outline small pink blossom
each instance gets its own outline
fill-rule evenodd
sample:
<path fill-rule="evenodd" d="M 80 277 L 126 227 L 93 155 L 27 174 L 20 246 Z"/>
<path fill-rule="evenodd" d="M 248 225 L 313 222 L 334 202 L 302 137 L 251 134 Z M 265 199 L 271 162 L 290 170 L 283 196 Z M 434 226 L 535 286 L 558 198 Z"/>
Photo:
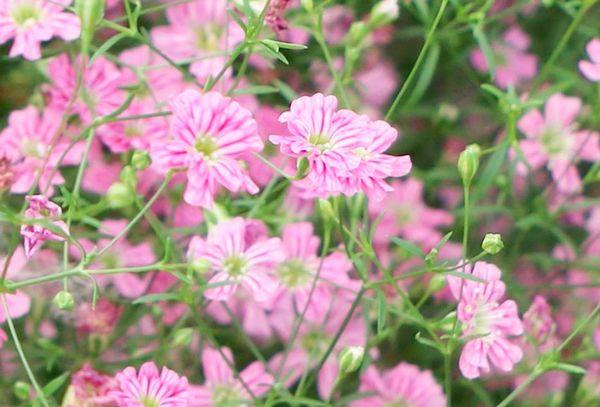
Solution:
<path fill-rule="evenodd" d="M 78 17 L 71 13 L 64 12 L 65 8 L 71 4 L 72 0 L 1 0 L 0 5 L 0 45 L 12 39 L 14 40 L 9 55 L 13 57 L 20 55 L 29 60 L 38 60 L 41 56 L 40 42 L 49 40 L 53 37 L 57 36 L 67 41 L 76 40 L 80 34 L 80 23 Z"/>
<path fill-rule="evenodd" d="M 454 298 L 459 301 L 457 316 L 463 327 L 463 336 L 467 341 L 462 351 L 459 361 L 459 367 L 462 374 L 469 379 L 476 378 L 491 371 L 491 365 L 505 372 L 512 370 L 515 364 L 520 361 L 523 356 L 523 352 L 519 346 L 511 342 L 508 338 L 523 334 L 523 325 L 518 315 L 517 304 L 512 300 L 500 301 L 505 293 L 505 284 L 500 280 L 501 272 L 495 265 L 484 262 L 478 262 L 473 267 L 469 265 L 465 266 L 465 272 L 486 282 L 482 283 L 453 276 L 447 276 L 448 284 Z"/>
<path fill-rule="evenodd" d="M 590 60 L 583 60 L 579 62 L 579 68 L 581 72 L 585 77 L 591 81 L 596 82 L 600 81 L 600 38 L 594 38 L 587 44 L 586 49 L 588 55 Z"/>
<path fill-rule="evenodd" d="M 518 129 L 527 137 L 520 141 L 520 147 L 531 168 L 535 170 L 545 165 L 550 171 L 559 191 L 563 193 L 572 193 L 578 191 L 581 187 L 581 180 L 575 164 L 580 160 L 592 161 L 600 159 L 600 133 L 584 130 L 577 131 L 575 120 L 581 109 L 581 100 L 575 97 L 569 97 L 562 94 L 554 94 L 547 101 L 543 113 L 536 109 L 527 113 L 518 121 Z"/>
<path fill-rule="evenodd" d="M 25 315 L 29 312 L 31 305 L 31 300 L 28 295 L 20 291 L 17 291 L 13 293 L 6 293 L 2 294 L 6 303 L 6 307 L 9 311 L 7 316 L 4 305 L 0 303 L 0 324 L 4 323 L 8 318 L 9 315 L 11 319 L 23 317 Z M 8 337 L 2 328 L 0 328 L 0 349 L 3 344 L 8 338 Z"/>
<path fill-rule="evenodd" d="M 556 325 L 552 318 L 550 306 L 545 298 L 539 295 L 536 295 L 529 309 L 523 314 L 523 326 L 528 336 L 534 340 L 536 344 L 544 344 L 550 337 L 554 335 L 556 329 Z"/>
<path fill-rule="evenodd" d="M 417 407 L 442 407 L 446 405 L 446 399 L 441 387 L 437 382 L 429 370 L 421 371 L 417 366 L 403 362 L 391 369 L 381 372 L 375 366 L 369 366 L 361 377 L 359 391 L 363 393 L 374 393 L 351 403 L 350 407 L 364 407 L 394 405 Z"/>
<path fill-rule="evenodd" d="M 537 57 L 526 52 L 530 44 L 530 40 L 527 34 L 519 27 L 515 25 L 510 28 L 503 34 L 502 41 L 495 42 L 491 45 L 494 55 L 495 68 L 496 70 L 494 80 L 499 87 L 506 88 L 509 86 L 517 86 L 523 82 L 532 78 L 537 74 Z M 476 49 L 471 52 L 471 62 L 477 71 L 484 72 L 488 72 L 489 68 L 485 55 L 481 49 Z"/>
<path fill-rule="evenodd" d="M 172 139 L 158 142 L 152 148 L 153 159 L 158 169 L 164 171 L 175 168 L 187 170 L 187 185 L 184 195 L 185 201 L 191 205 L 209 208 L 213 206 L 213 199 L 220 185 L 233 192 L 245 190 L 252 194 L 258 192 L 258 188 L 246 173 L 238 159 L 244 154 L 261 151 L 263 144 L 257 132 L 257 125 L 250 112 L 234 101 L 216 92 L 210 92 L 203 94 L 190 90 L 184 92 L 171 102 L 173 113 L 171 124 Z"/>
<path fill-rule="evenodd" d="M 117 389 L 109 393 L 115 399 L 120 407 L 158 406 L 171 407 L 188 407 L 189 388 L 187 378 L 180 375 L 164 366 L 160 372 L 154 362 L 146 362 L 140 368 L 138 373 L 133 367 L 127 367 L 123 371 L 116 374 L 115 378 L 118 384 Z"/>
<path fill-rule="evenodd" d="M 277 290 L 277 284 L 271 274 L 273 266 L 284 260 L 284 254 L 281 249 L 281 244 L 279 238 L 273 238 L 257 241 L 252 244 L 247 244 L 244 238 L 247 225 L 241 217 L 219 223 L 211 229 L 206 240 L 196 237 L 191 240 L 187 256 L 192 260 L 207 260 L 213 273 L 208 283 L 211 287 L 205 290 L 204 295 L 208 299 L 220 301 L 226 300 L 232 296 L 240 285 L 246 289 L 252 296 L 254 300 L 259 302 L 267 300 Z"/>
<path fill-rule="evenodd" d="M 64 222 L 58 219 L 62 214 L 62 210 L 60 206 L 48 200 L 47 196 L 41 195 L 26 196 L 26 198 L 29 204 L 28 209 L 24 212 L 25 218 L 33 221 L 38 220 L 44 220 L 51 223 L 55 227 L 61 230 L 64 234 L 68 234 L 67 226 Z M 64 241 L 64 237 L 38 223 L 26 224 L 21 226 L 21 234 L 24 239 L 25 256 L 29 258 L 40 249 L 46 240 L 59 241 Z"/>
<path fill-rule="evenodd" d="M 110 407 L 116 405 L 115 399 L 109 394 L 115 389 L 116 383 L 115 379 L 107 375 L 95 370 L 86 362 L 78 371 L 74 373 L 71 379 L 71 383 L 63 400 L 63 407 L 78 407 L 83 406 L 88 407 Z"/>
<path fill-rule="evenodd" d="M 119 307 L 104 298 L 100 298 L 95 306 L 87 301 L 78 306 L 75 317 L 75 325 L 78 333 L 83 336 L 92 335 L 97 335 L 102 336 L 107 335 L 113 332 L 123 311 L 122 307 Z"/>
<path fill-rule="evenodd" d="M 273 377 L 267 373 L 264 366 L 259 362 L 253 362 L 239 373 L 239 379 L 235 378 L 231 367 L 234 363 L 232 352 L 227 348 L 221 348 L 222 355 L 218 350 L 210 348 L 204 348 L 202 352 L 202 363 L 205 380 L 204 386 L 190 385 L 189 407 L 204 407 L 238 405 L 245 405 L 251 403 L 252 398 L 261 396 L 269 390 L 274 382 Z"/>
<path fill-rule="evenodd" d="M 53 193 L 53 185 L 63 184 L 64 180 L 57 168 L 61 165 L 74 165 L 80 162 L 81 143 L 77 145 L 67 153 L 69 141 L 63 137 L 56 141 L 54 147 L 51 146 L 54 136 L 63 136 L 58 133 L 61 123 L 61 114 L 57 111 L 48 108 L 41 113 L 32 105 L 24 109 L 14 111 L 9 115 L 8 126 L 0 134 L 0 153 L 10 165 L 11 178 L 10 183 L 10 190 L 14 193 L 26 193 L 34 186 L 36 179 L 39 190 L 50 195 Z"/>

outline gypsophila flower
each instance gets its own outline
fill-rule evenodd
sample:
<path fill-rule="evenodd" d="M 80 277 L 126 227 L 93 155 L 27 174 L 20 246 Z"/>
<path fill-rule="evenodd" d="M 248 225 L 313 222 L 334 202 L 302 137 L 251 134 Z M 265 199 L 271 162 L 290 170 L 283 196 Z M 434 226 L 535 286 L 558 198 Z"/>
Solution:
<path fill-rule="evenodd" d="M 579 62 L 579 68 L 581 72 L 585 77 L 591 81 L 596 82 L 600 81 L 600 38 L 594 38 L 587 44 L 586 49 L 588 56 L 590 60 L 583 60 Z"/>
<path fill-rule="evenodd" d="M 64 234 L 68 234 L 67 225 L 62 220 L 56 219 L 62 215 L 62 208 L 43 195 L 34 195 L 32 196 L 27 196 L 28 207 L 24 214 L 26 219 L 30 220 L 32 224 L 22 224 L 20 232 L 24 239 L 24 243 L 25 255 L 29 258 L 40 249 L 43 244 L 48 240 L 57 241 L 63 241 L 64 237 L 56 231 L 52 230 L 37 222 L 42 220 L 50 223 Z"/>

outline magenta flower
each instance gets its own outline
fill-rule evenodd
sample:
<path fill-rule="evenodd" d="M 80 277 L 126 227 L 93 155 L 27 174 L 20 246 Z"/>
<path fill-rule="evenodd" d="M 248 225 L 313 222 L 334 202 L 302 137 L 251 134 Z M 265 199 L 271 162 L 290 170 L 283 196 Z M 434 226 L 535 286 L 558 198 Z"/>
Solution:
<path fill-rule="evenodd" d="M 494 55 L 495 68 L 496 70 L 494 80 L 499 87 L 506 88 L 509 86 L 517 86 L 523 82 L 532 78 L 537 74 L 537 57 L 526 52 L 530 44 L 530 40 L 527 34 L 516 25 L 507 30 L 503 35 L 502 41 L 495 42 L 491 45 Z M 488 63 L 481 49 L 476 49 L 471 52 L 471 62 L 476 70 L 484 73 L 488 72 L 489 68 Z"/>
<path fill-rule="evenodd" d="M 372 395 L 364 397 L 351 403 L 350 407 L 393 406 L 391 405 L 418 407 L 442 407 L 446 405 L 446 399 L 441 387 L 437 382 L 429 370 L 421 371 L 417 366 L 403 362 L 391 369 L 381 372 L 375 366 L 369 366 L 361 377 L 359 391 L 363 393 L 372 393 Z"/>
<path fill-rule="evenodd" d="M 67 226 L 63 221 L 56 219 L 62 215 L 62 210 L 60 206 L 48 200 L 46 196 L 42 195 L 26 196 L 26 198 L 29 204 L 28 208 L 25 212 L 25 218 L 33 220 L 45 220 L 51 223 L 57 228 L 68 234 Z M 45 227 L 41 224 L 32 223 L 22 225 L 20 232 L 24 239 L 25 256 L 29 258 L 40 249 L 46 240 L 63 241 L 64 237 Z"/>
<path fill-rule="evenodd" d="M 217 350 L 210 348 L 204 348 L 202 352 L 202 363 L 205 380 L 205 384 L 200 386 L 194 385 L 190 386 L 189 407 L 206 407 L 219 406 L 250 405 L 252 397 L 260 397 L 269 390 L 274 382 L 273 377 L 265 371 L 265 367 L 259 362 L 253 362 L 239 373 L 240 379 L 236 379 L 230 366 L 234 363 L 231 351 L 225 347 L 221 349 L 223 355 Z"/>
<path fill-rule="evenodd" d="M 510 342 L 509 337 L 523 334 L 523 325 L 518 315 L 517 304 L 512 300 L 500 301 L 505 293 L 505 284 L 500 280 L 501 272 L 495 265 L 484 262 L 477 262 L 473 268 L 469 265 L 465 266 L 466 272 L 487 282 L 482 283 L 453 276 L 447 276 L 449 287 L 454 298 L 459 301 L 457 316 L 463 327 L 463 337 L 467 341 L 462 351 L 459 361 L 459 367 L 463 376 L 469 379 L 476 378 L 491 371 L 491 364 L 504 372 L 512 370 L 514 365 L 522 359 L 523 353 L 520 347 Z"/>
<path fill-rule="evenodd" d="M 173 114 L 171 125 L 172 139 L 156 143 L 153 147 L 153 159 L 160 170 L 165 171 L 176 168 L 187 170 L 187 185 L 184 195 L 185 201 L 191 205 L 211 208 L 219 185 L 233 192 L 244 190 L 255 194 L 259 189 L 246 173 L 238 159 L 244 154 L 262 150 L 263 144 L 257 130 L 257 125 L 250 112 L 234 101 L 216 92 L 210 92 L 203 94 L 190 90 L 182 93 L 171 103 Z"/>
<path fill-rule="evenodd" d="M 579 68 L 581 72 L 585 77 L 591 81 L 597 82 L 600 81 L 600 38 L 594 38 L 587 44 L 586 49 L 587 53 L 589 57 L 590 61 L 585 60 L 579 61 Z"/>
<path fill-rule="evenodd" d="M 169 26 L 155 27 L 150 34 L 155 45 L 173 59 L 191 61 L 190 72 L 200 81 L 205 81 L 209 76 L 216 77 L 226 64 L 229 52 L 244 39 L 244 32 L 228 14 L 229 6 L 227 0 L 199 0 L 169 7 L 166 13 Z"/>
<path fill-rule="evenodd" d="M 49 40 L 53 37 L 57 36 L 67 41 L 74 40 L 80 36 L 80 23 L 78 17 L 73 14 L 64 12 L 65 8 L 71 4 L 72 0 L 0 0 L 0 45 L 14 38 L 9 56 L 14 57 L 20 55 L 29 60 L 38 60 L 41 56 L 40 42 Z"/>
<path fill-rule="evenodd" d="M 41 115 L 35 107 L 30 106 L 22 110 L 13 111 L 9 116 L 8 125 L 0 134 L 0 156 L 4 156 L 10 168 L 11 176 L 9 184 L 11 193 L 26 193 L 34 186 L 35 180 L 39 177 L 37 185 L 40 191 L 53 195 L 53 185 L 63 184 L 64 180 L 56 168 L 61 165 L 74 165 L 80 162 L 81 144 L 77 145 L 64 155 L 70 142 L 63 137 L 56 142 L 55 146 L 51 150 L 51 143 L 60 127 L 61 121 L 61 115 L 56 111 L 47 108 Z"/>
<path fill-rule="evenodd" d="M 207 260 L 213 273 L 212 277 L 208 283 L 210 287 L 204 292 L 204 296 L 209 299 L 220 301 L 226 300 L 232 296 L 240 285 L 246 289 L 257 302 L 268 300 L 278 286 L 271 275 L 272 267 L 284 260 L 285 256 L 281 248 L 281 244 L 278 238 L 259 240 L 249 245 L 244 240 L 246 225 L 242 218 L 235 218 L 228 221 L 222 222 L 215 226 L 209 231 L 208 238 L 204 241 L 198 237 L 193 238 L 188 249 L 188 259 L 193 260 Z"/>
<path fill-rule="evenodd" d="M 569 97 L 562 94 L 554 94 L 547 100 L 543 114 L 539 110 L 535 109 L 527 113 L 518 121 L 518 129 L 525 134 L 526 138 L 520 142 L 521 149 L 530 166 L 534 170 L 546 165 L 550 171 L 559 191 L 563 193 L 572 193 L 578 191 L 581 187 L 581 180 L 575 164 L 580 160 L 594 161 L 600 159 L 600 133 L 583 130 L 577 131 L 575 120 L 581 109 L 581 100 L 575 97 Z"/>
<path fill-rule="evenodd" d="M 74 373 L 71 379 L 71 383 L 63 401 L 63 406 L 111 406 L 115 405 L 115 400 L 110 394 L 115 388 L 117 383 L 113 377 L 104 374 L 95 370 L 86 362 L 78 371 Z"/>
<path fill-rule="evenodd" d="M 119 88 L 124 85 L 122 72 L 111 62 L 103 57 L 98 57 L 92 65 L 88 65 L 84 71 L 81 86 L 69 113 L 77 113 L 83 122 L 90 123 L 93 118 L 107 115 L 115 111 L 125 100 L 125 92 Z M 65 53 L 50 61 L 48 68 L 48 75 L 51 79 L 51 84 L 45 87 L 50 99 L 50 106 L 64 113 L 70 104 L 77 86 L 77 71 L 82 59 L 78 59 L 75 65 Z"/>
<path fill-rule="evenodd" d="M 115 378 L 118 383 L 117 389 L 109 393 L 117 402 L 120 407 L 139 407 L 143 406 L 172 407 L 188 407 L 189 389 L 187 377 L 180 376 L 175 372 L 165 367 L 164 366 L 160 372 L 154 362 L 146 362 L 140 368 L 138 373 L 133 367 L 127 367 L 123 371 L 116 374 Z"/>

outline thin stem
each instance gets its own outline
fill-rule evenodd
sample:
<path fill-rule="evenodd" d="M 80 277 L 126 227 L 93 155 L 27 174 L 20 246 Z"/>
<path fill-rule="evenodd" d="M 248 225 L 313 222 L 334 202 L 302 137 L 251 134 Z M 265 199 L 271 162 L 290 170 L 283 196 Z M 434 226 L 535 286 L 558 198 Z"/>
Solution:
<path fill-rule="evenodd" d="M 434 34 L 442 17 L 448 2 L 448 0 L 442 0 L 440 7 L 432 25 L 425 39 L 425 41 L 416 61 L 407 78 L 386 114 L 384 120 L 389 121 L 397 109 L 402 99 L 414 80 L 419 69 L 425 57 L 428 50 L 433 42 Z"/>
<path fill-rule="evenodd" d="M 534 381 L 536 380 L 541 373 L 535 369 L 523 382 L 503 400 L 496 407 L 506 407 Z"/>

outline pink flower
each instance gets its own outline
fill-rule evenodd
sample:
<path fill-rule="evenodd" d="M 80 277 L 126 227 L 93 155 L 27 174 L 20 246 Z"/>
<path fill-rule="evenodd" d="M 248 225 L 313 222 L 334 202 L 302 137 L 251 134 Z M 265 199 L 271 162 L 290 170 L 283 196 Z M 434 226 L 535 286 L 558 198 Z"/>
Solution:
<path fill-rule="evenodd" d="M 235 378 L 231 367 L 234 363 L 231 351 L 225 347 L 221 349 L 223 355 L 217 350 L 210 348 L 204 348 L 202 352 L 202 363 L 205 380 L 204 385 L 198 386 L 194 385 L 190 386 L 189 407 L 204 407 L 238 405 L 250 405 L 252 398 L 261 396 L 269 390 L 274 382 L 273 377 L 265 371 L 265 367 L 259 362 L 253 362 L 240 372 L 239 379 Z"/>
<path fill-rule="evenodd" d="M 125 92 L 119 88 L 124 85 L 122 73 L 114 64 L 103 57 L 99 57 L 90 65 L 86 66 L 83 72 L 81 87 L 70 112 L 78 113 L 83 122 L 90 123 L 93 118 L 107 115 L 115 111 L 125 100 Z M 82 63 L 80 57 L 74 65 L 67 54 L 62 54 L 50 62 L 48 66 L 48 75 L 52 82 L 45 88 L 50 100 L 50 106 L 60 111 L 64 112 L 70 104 L 77 86 L 77 75 L 78 67 Z"/>
<path fill-rule="evenodd" d="M 41 57 L 40 43 L 49 40 L 53 37 L 57 36 L 67 41 L 74 40 L 80 36 L 80 21 L 74 14 L 63 12 L 64 8 L 71 4 L 72 0 L 1 0 L 0 5 L 0 44 L 15 39 L 8 56 L 13 57 L 20 55 L 29 60 L 35 60 Z"/>
<path fill-rule="evenodd" d="M 457 316 L 463 327 L 462 332 L 464 337 L 467 341 L 462 351 L 459 361 L 459 367 L 465 378 L 472 379 L 491 372 L 490 364 L 505 372 L 512 370 L 514 365 L 522 359 L 523 353 L 520 347 L 509 341 L 509 337 L 523 334 L 523 325 L 519 317 L 516 303 L 511 300 L 500 302 L 505 293 L 505 284 L 500 280 L 501 272 L 495 265 L 484 262 L 477 262 L 473 268 L 469 265 L 465 266 L 465 272 L 486 282 L 482 283 L 453 276 L 447 276 L 449 287 L 455 299 L 459 301 Z"/>
<path fill-rule="evenodd" d="M 122 307 L 117 307 L 105 298 L 100 298 L 94 307 L 91 303 L 86 302 L 78 306 L 75 317 L 75 324 L 77 331 L 80 335 L 95 335 L 104 336 L 112 333 L 123 311 Z"/>
<path fill-rule="evenodd" d="M 446 399 L 441 387 L 437 382 L 429 370 L 422 371 L 416 366 L 402 362 L 390 370 L 380 372 L 375 366 L 369 366 L 361 377 L 360 382 L 359 392 L 374 394 L 352 402 L 350 407 L 362 407 L 396 405 L 416 407 L 442 407 L 446 405 Z"/>
<path fill-rule="evenodd" d="M 244 39 L 244 32 L 228 14 L 229 6 L 227 0 L 199 0 L 169 7 L 166 12 L 169 25 L 154 28 L 151 33 L 152 39 L 156 46 L 171 58 L 178 60 L 187 60 L 191 62 L 190 71 L 198 80 L 204 82 L 209 76 L 216 77 L 224 66 L 228 58 L 227 54 L 239 43 Z"/>
<path fill-rule="evenodd" d="M 109 394 L 115 389 L 116 383 L 115 379 L 109 376 L 95 370 L 86 362 L 78 371 L 74 373 L 71 379 L 71 383 L 64 398 L 62 405 L 66 407 L 88 406 L 92 407 L 111 406 L 115 405 L 115 399 Z"/>
<path fill-rule="evenodd" d="M 340 5 L 336 5 L 326 8 L 323 12 L 323 22 L 324 34 L 327 42 L 333 45 L 341 43 L 346 35 L 355 19 L 352 9 L 346 6 Z"/>
<path fill-rule="evenodd" d="M 544 344 L 549 338 L 555 334 L 556 326 L 552 318 L 550 306 L 544 297 L 536 295 L 529 309 L 523 314 L 523 325 L 528 337 L 532 338 L 538 345 Z"/>
<path fill-rule="evenodd" d="M 120 407 L 160 406 L 163 407 L 188 407 L 189 389 L 187 378 L 181 377 L 175 372 L 165 367 L 164 366 L 160 372 L 154 362 L 146 362 L 140 368 L 138 374 L 133 367 L 127 367 L 123 371 L 116 374 L 115 378 L 118 383 L 118 388 L 109 394 L 115 398 Z"/>
<path fill-rule="evenodd" d="M 78 163 L 80 159 L 80 145 L 72 148 L 70 152 L 65 154 L 70 142 L 64 138 L 58 140 L 51 150 L 51 144 L 61 124 L 61 116 L 56 110 L 46 109 L 41 115 L 35 107 L 30 106 L 22 110 L 13 111 L 9 116 L 8 127 L 0 133 L 0 156 L 4 156 L 6 161 L 10 163 L 11 181 L 11 193 L 26 193 L 33 187 L 37 177 L 39 177 L 37 186 L 41 192 L 47 192 L 50 196 L 53 192 L 52 185 L 62 184 L 64 180 L 56 168 L 61 165 L 73 165 Z"/>
<path fill-rule="evenodd" d="M 209 299 L 220 301 L 226 300 L 232 296 L 240 285 L 246 289 L 252 296 L 254 300 L 259 302 L 267 300 L 276 290 L 277 285 L 271 274 L 272 267 L 282 261 L 284 257 L 278 237 L 257 241 L 252 244 L 247 244 L 244 239 L 246 227 L 243 218 L 235 218 L 228 221 L 222 222 L 215 226 L 209 231 L 208 238 L 204 241 L 198 237 L 193 237 L 188 250 L 188 257 L 192 260 L 207 260 L 214 275 L 208 282 L 210 287 L 204 292 L 204 296 Z"/>
<path fill-rule="evenodd" d="M 257 125 L 250 112 L 234 101 L 216 92 L 210 92 L 203 94 L 189 90 L 179 95 L 171 104 L 173 115 L 171 123 L 172 139 L 155 143 L 153 147 L 153 159 L 160 170 L 165 171 L 175 168 L 183 168 L 187 170 L 188 183 L 184 195 L 185 201 L 191 205 L 211 208 L 219 185 L 223 186 L 234 193 L 243 190 L 253 193 L 258 192 L 258 188 L 243 169 L 238 160 L 244 154 L 261 151 L 263 144 L 257 132 Z"/>
<path fill-rule="evenodd" d="M 537 72 L 537 57 L 526 52 L 530 44 L 529 36 L 516 25 L 510 28 L 503 34 L 502 41 L 495 42 L 491 45 L 494 55 L 495 66 L 496 70 L 494 79 L 497 85 L 503 88 L 510 86 L 517 86 L 524 81 L 533 78 Z M 489 71 L 488 63 L 481 49 L 476 49 L 471 52 L 471 62 L 476 70 L 484 73 Z"/>
<path fill-rule="evenodd" d="M 526 138 L 520 142 L 521 149 L 533 171 L 546 165 L 550 171 L 559 191 L 563 193 L 573 193 L 581 188 L 581 181 L 575 164 L 579 159 L 592 161 L 600 159 L 600 133 L 584 130 L 576 131 L 575 120 L 581 108 L 581 100 L 575 97 L 568 97 L 562 94 L 554 94 L 547 100 L 543 115 L 539 110 L 535 109 L 527 113 L 518 121 L 518 129 L 525 134 Z"/>
<path fill-rule="evenodd" d="M 432 248 L 444 237 L 438 228 L 450 226 L 453 221 L 453 216 L 445 210 L 432 208 L 426 205 L 424 198 L 423 183 L 416 179 L 412 178 L 404 181 L 395 181 L 392 185 L 394 189 L 382 202 L 369 201 L 369 211 L 373 218 L 381 216 L 381 220 L 378 224 L 374 237 L 375 242 L 380 245 L 389 244 L 389 238 L 398 235 L 404 239 L 421 244 L 426 252 Z"/>
<path fill-rule="evenodd" d="M 597 82 L 600 81 L 600 38 L 594 38 L 587 44 L 586 49 L 587 53 L 589 57 L 590 61 L 585 60 L 579 61 L 579 68 L 582 73 L 585 77 L 591 81 Z"/>
<path fill-rule="evenodd" d="M 5 293 L 3 294 L 8 311 L 8 316 L 5 311 L 3 304 L 0 304 L 0 324 L 4 323 L 8 318 L 9 315 L 11 319 L 22 317 L 29 312 L 31 304 L 30 297 L 21 291 L 17 291 L 13 293 Z M 8 338 L 5 332 L 0 327 L 0 349 L 3 344 Z"/>
<path fill-rule="evenodd" d="M 62 221 L 57 219 L 62 215 L 62 210 L 60 206 L 48 200 L 47 196 L 41 195 L 26 196 L 26 198 L 29 204 L 28 208 L 25 212 L 25 218 L 32 220 L 44 220 L 50 223 L 64 233 L 68 234 L 67 225 Z M 29 258 L 40 249 L 46 240 L 63 241 L 64 237 L 38 223 L 31 224 L 25 224 L 21 226 L 21 234 L 24 239 L 25 256 Z"/>

